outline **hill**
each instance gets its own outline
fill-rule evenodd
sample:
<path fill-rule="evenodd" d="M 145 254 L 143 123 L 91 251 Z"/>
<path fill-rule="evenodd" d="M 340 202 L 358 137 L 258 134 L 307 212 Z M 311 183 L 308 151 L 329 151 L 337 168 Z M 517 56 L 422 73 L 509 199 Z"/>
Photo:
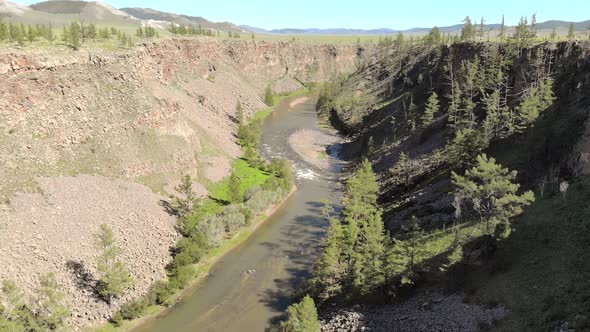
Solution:
<path fill-rule="evenodd" d="M 273 29 L 269 30 L 242 24 L 240 27 L 253 32 L 260 33 L 283 35 L 386 35 L 399 33 L 421 35 L 427 34 L 433 27 L 419 27 L 403 30 L 399 30 L 387 28 L 371 29 L 357 29 L 335 28 L 322 29 L 316 28 L 307 28 L 305 29 L 293 28 Z M 571 22 L 554 20 L 538 23 L 538 33 L 542 36 L 549 35 L 554 28 L 560 32 L 567 31 Z M 439 27 L 442 33 L 457 34 L 461 32 L 462 24 Z M 579 22 L 574 22 L 577 33 L 586 32 L 590 24 L 590 20 Z M 496 23 L 485 25 L 486 31 L 499 32 L 501 25 Z M 509 32 L 514 30 L 514 26 L 507 26 Z"/>
<path fill-rule="evenodd" d="M 242 32 L 246 32 L 244 29 L 230 22 L 212 22 L 202 17 L 198 17 L 164 12 L 155 10 L 150 8 L 123 8 L 120 10 L 139 19 L 147 21 L 155 21 L 164 22 L 168 24 L 187 25 L 198 26 L 219 31 Z"/>

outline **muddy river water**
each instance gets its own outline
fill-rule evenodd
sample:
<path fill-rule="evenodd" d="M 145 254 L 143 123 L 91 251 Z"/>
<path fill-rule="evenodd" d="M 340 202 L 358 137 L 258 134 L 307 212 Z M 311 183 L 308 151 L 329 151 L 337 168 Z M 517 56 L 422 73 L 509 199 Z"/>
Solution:
<path fill-rule="evenodd" d="M 142 332 L 181 331 L 220 331 L 229 332 L 262 331 L 273 321 L 277 319 L 291 302 L 291 296 L 296 288 L 310 276 L 312 262 L 317 258 L 327 224 L 321 215 L 321 201 L 327 199 L 336 201 L 338 188 L 336 176 L 341 165 L 339 161 L 331 158 L 331 171 L 322 171 L 308 164 L 292 150 L 288 142 L 290 135 L 299 129 L 319 130 L 315 109 L 316 98 L 302 99 L 287 98 L 280 103 L 275 110 L 265 121 L 261 147 L 261 153 L 266 157 L 283 157 L 292 161 L 298 189 L 276 213 L 247 240 L 230 252 L 213 267 L 209 276 L 176 306 L 161 316 L 136 329 Z M 337 146 L 329 149 L 330 155 L 338 155 Z"/>

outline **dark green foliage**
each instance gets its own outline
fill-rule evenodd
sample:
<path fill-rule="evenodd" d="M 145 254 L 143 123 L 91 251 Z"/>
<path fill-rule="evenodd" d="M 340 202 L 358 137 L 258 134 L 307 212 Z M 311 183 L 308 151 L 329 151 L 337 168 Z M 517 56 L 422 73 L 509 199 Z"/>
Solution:
<path fill-rule="evenodd" d="M 461 40 L 463 40 L 470 41 L 474 39 L 475 35 L 476 34 L 475 29 L 469 16 L 468 16 L 463 20 L 464 24 L 464 25 L 461 32 Z"/>
<path fill-rule="evenodd" d="M 185 217 L 193 208 L 195 204 L 196 200 L 196 194 L 192 187 L 193 182 L 190 175 L 185 175 L 181 177 L 181 182 L 176 188 L 175 186 L 175 191 L 179 193 L 181 196 L 171 195 L 170 200 L 169 207 L 172 212 L 176 215 L 181 218 Z"/>
<path fill-rule="evenodd" d="M 482 224 L 484 235 L 505 238 L 510 234 L 511 228 L 509 222 L 511 218 L 521 213 L 523 207 L 530 205 L 535 200 L 532 192 L 528 191 L 521 195 L 517 193 L 520 186 L 513 182 L 517 175 L 516 171 L 510 171 L 495 162 L 495 158 L 489 158 L 484 154 L 477 157 L 477 165 L 471 169 L 465 172 L 465 176 L 461 176 L 453 172 L 453 183 L 457 188 L 455 195 L 461 200 L 468 201 L 480 217 L 478 221 Z"/>
<path fill-rule="evenodd" d="M 439 105 L 439 101 L 438 96 L 434 91 L 429 98 L 427 102 L 425 107 L 425 111 L 421 119 L 422 120 L 422 124 L 424 127 L 429 126 L 433 121 L 434 117 L 438 112 L 440 107 Z"/>
<path fill-rule="evenodd" d="M 568 40 L 573 40 L 575 37 L 575 26 L 573 22 L 571 22 L 569 27 L 567 36 Z"/>
<path fill-rule="evenodd" d="M 281 332 L 320 332 L 320 324 L 314 301 L 310 296 L 306 295 L 301 302 L 290 306 L 287 310 L 287 321 L 281 322 L 279 330 Z"/>
<path fill-rule="evenodd" d="M 243 199 L 243 193 L 241 189 L 240 179 L 234 174 L 231 174 L 229 181 L 229 195 L 230 203 L 235 204 L 237 204 L 242 203 Z"/>
<path fill-rule="evenodd" d="M 54 275 L 51 273 L 40 278 L 40 286 L 34 290 L 34 296 L 30 299 L 18 288 L 14 282 L 6 280 L 2 282 L 0 297 L 0 331 L 23 331 L 38 332 L 53 331 L 61 328 L 64 324 L 65 319 L 69 316 L 69 310 L 63 303 L 63 299 L 64 295 L 56 281 Z"/>
<path fill-rule="evenodd" d="M 436 25 L 435 27 L 433 27 L 429 33 L 425 38 L 426 38 L 426 42 L 431 44 L 436 45 L 440 44 L 442 41 L 442 36 L 440 30 Z"/>
<path fill-rule="evenodd" d="M 70 46 L 76 50 L 78 50 L 81 46 L 81 39 L 80 41 L 81 35 L 81 29 L 79 24 L 75 22 L 73 22 L 70 26 L 69 31 L 69 35 L 67 40 L 69 41 L 69 46 Z"/>

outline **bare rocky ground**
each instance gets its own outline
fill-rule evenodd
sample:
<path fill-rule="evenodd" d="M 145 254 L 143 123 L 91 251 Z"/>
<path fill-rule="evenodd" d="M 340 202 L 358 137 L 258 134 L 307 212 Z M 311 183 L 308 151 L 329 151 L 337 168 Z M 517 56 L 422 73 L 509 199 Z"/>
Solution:
<path fill-rule="evenodd" d="M 247 116 L 265 107 L 261 97 L 266 86 L 271 82 L 278 92 L 290 91 L 301 86 L 298 81 L 317 81 L 326 79 L 339 72 L 352 70 L 358 60 L 356 47 L 351 46 L 309 45 L 252 41 L 227 41 L 207 38 L 165 40 L 145 44 L 128 52 L 88 51 L 0 50 L 0 218 L 0 279 L 13 279 L 24 289 L 31 290 L 39 276 L 48 272 L 56 273 L 73 313 L 70 323 L 75 328 L 96 325 L 104 321 L 127 300 L 143 295 L 153 282 L 164 277 L 164 267 L 170 259 L 169 248 L 177 239 L 173 218 L 166 214 L 158 201 L 171 192 L 182 174 L 192 174 L 198 194 L 206 195 L 205 185 L 228 176 L 232 159 L 241 153 L 235 141 L 235 106 L 239 100 Z M 124 258 L 137 281 L 133 290 L 110 307 L 98 301 L 81 285 L 75 284 L 81 279 L 71 269 L 83 267 L 94 276 L 96 251 L 92 236 L 103 222 L 110 225 L 124 251 Z"/>
<path fill-rule="evenodd" d="M 329 145 L 336 144 L 342 140 L 339 136 L 334 133 L 329 133 L 324 131 L 303 129 L 295 132 L 289 138 L 289 143 L 295 152 L 296 152 L 308 163 L 323 170 L 327 170 L 330 165 L 329 160 L 330 156 L 328 155 L 326 150 Z"/>
<path fill-rule="evenodd" d="M 146 292 L 152 283 L 165 277 L 164 267 L 170 259 L 169 249 L 179 238 L 175 228 L 175 219 L 164 212 L 158 203 L 163 198 L 144 186 L 120 180 L 114 180 L 99 176 L 81 175 L 76 177 L 58 177 L 37 179 L 42 193 L 21 193 L 14 196 L 10 205 L 0 205 L 0 280 L 11 279 L 26 291 L 35 288 L 39 276 L 50 272 L 54 273 L 66 296 L 65 301 L 72 310 L 71 324 L 75 327 L 105 321 L 124 301 L 140 296 Z M 114 231 L 117 242 L 123 249 L 122 259 L 128 264 L 136 283 L 126 296 L 118 300 L 111 306 L 93 296 L 90 286 L 96 277 L 96 262 L 95 235 L 101 223 L 109 225 Z M 92 276 L 88 281 L 81 277 L 83 270 Z"/>
<path fill-rule="evenodd" d="M 361 331 L 374 332 L 433 332 L 438 331 L 443 332 L 474 332 L 491 325 L 509 313 L 502 307 L 487 309 L 479 306 L 464 303 L 462 295 L 443 295 L 438 292 L 416 296 L 402 303 L 370 308 L 358 308 L 339 310 L 326 314 L 322 321 L 322 332 L 342 332 L 346 331 L 353 332 Z"/>

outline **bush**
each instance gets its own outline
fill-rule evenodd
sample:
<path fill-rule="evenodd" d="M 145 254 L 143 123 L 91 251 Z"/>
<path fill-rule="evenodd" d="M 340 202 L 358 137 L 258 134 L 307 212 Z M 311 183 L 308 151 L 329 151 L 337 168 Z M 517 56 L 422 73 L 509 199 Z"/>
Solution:
<path fill-rule="evenodd" d="M 249 209 L 255 213 L 259 213 L 273 204 L 279 201 L 282 197 L 282 190 L 280 189 L 263 190 L 258 187 L 258 190 L 251 192 L 248 200 L 246 201 L 245 206 Z"/>
<path fill-rule="evenodd" d="M 169 282 L 172 289 L 184 289 L 195 275 L 196 271 L 192 265 L 181 266 L 176 268 L 172 271 L 172 275 Z"/>
<path fill-rule="evenodd" d="M 197 232 L 203 234 L 209 246 L 214 247 L 220 245 L 225 236 L 225 226 L 223 222 L 219 216 L 215 215 L 210 215 L 205 217 L 197 224 L 196 228 Z"/>
<path fill-rule="evenodd" d="M 220 217 L 223 221 L 225 226 L 225 230 L 227 234 L 231 235 L 236 233 L 240 229 L 246 225 L 246 216 L 243 214 L 241 205 L 230 205 L 225 208 Z"/>
<path fill-rule="evenodd" d="M 176 290 L 171 286 L 169 282 L 162 281 L 158 281 L 151 287 L 149 295 L 150 300 L 153 304 L 164 305 L 170 305 L 169 300 L 174 294 Z"/>

